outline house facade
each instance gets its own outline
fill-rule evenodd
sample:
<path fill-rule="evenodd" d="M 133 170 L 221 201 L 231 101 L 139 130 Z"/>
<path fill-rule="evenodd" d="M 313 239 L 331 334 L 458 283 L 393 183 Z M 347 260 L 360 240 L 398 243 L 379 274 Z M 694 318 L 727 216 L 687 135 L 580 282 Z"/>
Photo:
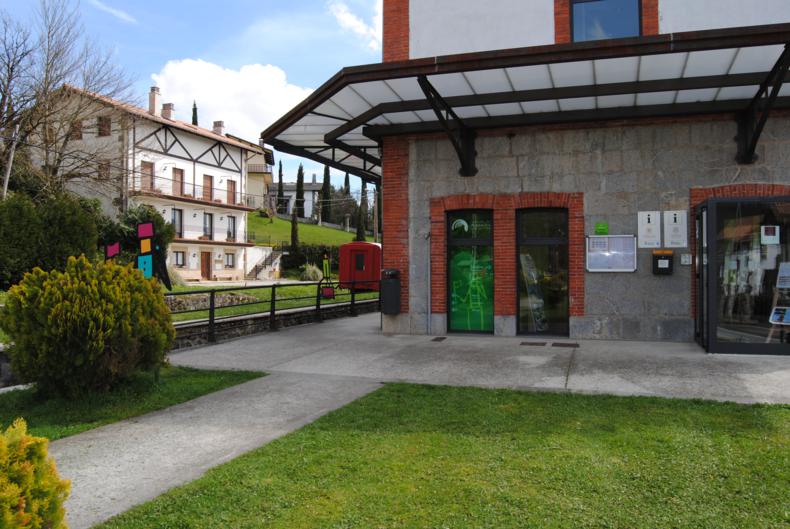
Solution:
<path fill-rule="evenodd" d="M 330 164 L 383 187 L 383 268 L 398 271 L 400 283 L 399 310 L 383 315 L 384 332 L 426 334 L 466 332 L 593 339 L 694 341 L 713 352 L 790 353 L 790 320 L 783 311 L 790 303 L 790 74 L 790 11 L 782 0 L 684 2 L 680 0 L 572 0 L 500 1 L 494 6 L 469 0 L 384 0 L 383 63 L 344 69 L 261 135 L 276 149 Z"/>
<path fill-rule="evenodd" d="M 316 175 L 313 174 L 311 182 L 306 182 L 303 184 L 304 196 L 304 218 L 317 218 L 321 192 L 323 184 L 316 181 Z M 290 215 L 296 205 L 296 198 L 297 194 L 296 190 L 297 184 L 290 182 L 283 182 L 283 202 L 285 214 Z M 272 200 L 276 202 L 277 198 L 277 190 L 274 186 L 271 190 Z"/>
<path fill-rule="evenodd" d="M 266 174 L 271 180 L 271 152 L 249 142 L 226 135 L 223 122 L 216 121 L 211 131 L 173 118 L 173 104 L 161 104 L 159 88 L 151 87 L 148 110 L 91 94 L 80 94 L 93 99 L 106 112 L 94 111 L 98 116 L 79 124 L 80 136 L 75 135 L 70 141 L 84 143 L 88 152 L 92 143 L 101 142 L 117 145 L 114 153 L 105 149 L 97 164 L 98 177 L 72 180 L 71 188 L 78 193 L 101 198 L 105 211 L 113 215 L 131 204 L 149 204 L 175 227 L 176 236 L 168 251 L 167 261 L 186 281 L 242 280 L 265 256 L 263 250 L 255 246 L 247 232 L 247 214 L 263 205 L 266 197 Z M 258 196 L 250 191 L 248 175 L 253 161 L 261 178 L 256 189 Z"/>

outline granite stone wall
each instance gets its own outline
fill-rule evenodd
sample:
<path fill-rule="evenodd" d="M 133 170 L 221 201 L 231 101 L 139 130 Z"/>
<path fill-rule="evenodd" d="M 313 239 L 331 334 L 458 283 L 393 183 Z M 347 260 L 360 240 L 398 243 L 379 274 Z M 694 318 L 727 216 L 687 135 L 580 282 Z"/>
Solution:
<path fill-rule="evenodd" d="M 735 120 L 706 118 L 634 125 L 603 125 L 599 127 L 522 130 L 513 134 L 487 135 L 477 138 L 477 177 L 458 176 L 459 163 L 450 142 L 442 138 L 415 139 L 410 142 L 408 193 L 409 226 L 408 313 L 389 319 L 385 331 L 442 334 L 446 331 L 444 314 L 431 310 L 430 290 L 430 199 L 461 194 L 544 192 L 584 192 L 585 231 L 591 235 L 596 222 L 609 222 L 609 234 L 637 234 L 637 211 L 650 210 L 689 210 L 690 188 L 745 183 L 790 184 L 790 115 L 771 116 L 757 150 L 758 160 L 753 166 L 736 164 Z M 675 249 L 675 273 L 671 276 L 653 276 L 651 250 L 639 250 L 637 273 L 585 273 L 585 315 L 571 317 L 571 338 L 582 338 L 692 341 L 694 329 L 691 313 L 691 266 L 680 265 L 680 254 L 691 253 L 691 249 Z M 689 216 L 689 230 L 694 229 L 694 220 Z"/>

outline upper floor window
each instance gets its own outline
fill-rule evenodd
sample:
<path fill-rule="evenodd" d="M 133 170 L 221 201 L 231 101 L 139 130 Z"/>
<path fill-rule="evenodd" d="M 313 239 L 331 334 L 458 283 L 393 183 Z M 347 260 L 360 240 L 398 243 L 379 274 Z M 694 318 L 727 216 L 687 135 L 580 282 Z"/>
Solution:
<path fill-rule="evenodd" d="M 111 133 L 111 118 L 106 116 L 102 116 L 97 118 L 98 131 L 97 135 L 101 137 L 105 136 L 109 136 Z"/>
<path fill-rule="evenodd" d="M 639 36 L 641 32 L 641 0 L 571 0 L 571 27 L 574 42 Z"/>
<path fill-rule="evenodd" d="M 82 121 L 80 120 L 74 120 L 71 124 L 69 131 L 69 140 L 83 140 Z"/>

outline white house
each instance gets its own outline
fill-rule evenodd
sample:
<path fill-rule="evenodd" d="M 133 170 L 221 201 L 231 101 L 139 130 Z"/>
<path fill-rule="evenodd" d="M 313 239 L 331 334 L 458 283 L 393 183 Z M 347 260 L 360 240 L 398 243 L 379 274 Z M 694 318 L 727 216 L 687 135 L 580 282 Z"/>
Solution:
<path fill-rule="evenodd" d="M 255 247 L 247 232 L 247 213 L 262 205 L 266 196 L 266 182 L 257 187 L 258 197 L 248 192 L 250 160 L 264 161 L 259 172 L 271 174 L 271 151 L 224 133 L 224 122 L 215 121 L 211 130 L 173 119 L 173 104 L 161 104 L 159 87 L 152 87 L 149 94 L 149 106 L 147 110 L 101 96 L 80 91 L 80 95 L 95 99 L 97 104 L 106 108 L 106 113 L 74 127 L 70 142 L 116 143 L 118 148 L 98 161 L 99 177 L 73 181 L 71 186 L 77 193 L 100 197 L 106 212 L 115 213 L 133 203 L 151 205 L 175 226 L 176 236 L 168 251 L 168 264 L 177 269 L 185 281 L 241 280 L 265 258 L 265 249 Z"/>
<path fill-rule="evenodd" d="M 323 184 L 316 181 L 316 176 L 314 173 L 312 177 L 312 182 L 305 182 L 303 186 L 304 192 L 304 218 L 311 218 L 317 217 L 318 213 L 317 206 L 320 200 L 320 195 Z M 285 207 L 285 213 L 290 215 L 296 204 L 296 183 L 283 182 L 283 192 Z M 276 187 L 272 187 L 271 192 L 276 202 L 276 197 L 277 191 Z"/>

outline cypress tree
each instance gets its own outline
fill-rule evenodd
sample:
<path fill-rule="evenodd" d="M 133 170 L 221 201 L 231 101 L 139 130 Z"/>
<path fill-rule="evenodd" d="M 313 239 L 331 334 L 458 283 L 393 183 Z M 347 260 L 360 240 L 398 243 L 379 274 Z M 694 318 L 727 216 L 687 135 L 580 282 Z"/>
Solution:
<path fill-rule="evenodd" d="M 285 203 L 283 183 L 283 175 L 282 162 L 280 159 L 279 166 L 279 172 L 277 192 L 276 211 L 281 214 L 285 213 Z"/>
<path fill-rule="evenodd" d="M 331 214 L 331 193 L 330 172 L 329 167 L 325 165 L 324 170 L 322 191 L 321 192 L 321 217 L 323 221 L 329 222 Z"/>
<path fill-rule="evenodd" d="M 193 99 L 192 116 L 192 125 L 197 126 L 198 126 L 198 113 L 196 103 Z"/>
<path fill-rule="evenodd" d="M 363 209 L 361 204 L 357 209 L 356 226 L 356 233 L 354 241 L 363 242 L 366 240 L 363 216 Z"/>
<path fill-rule="evenodd" d="M 299 243 L 298 232 L 298 221 L 297 214 L 295 206 L 292 210 L 291 223 L 291 251 L 296 254 L 298 254 Z"/>
<path fill-rule="evenodd" d="M 350 186 L 349 173 L 347 172 L 346 171 L 345 176 L 343 191 L 344 196 L 350 196 Z"/>
<path fill-rule="evenodd" d="M 363 181 L 362 183 L 360 201 L 360 208 L 362 212 L 361 216 L 363 228 L 363 231 L 367 229 L 368 212 L 369 208 L 367 196 L 367 182 Z"/>
<path fill-rule="evenodd" d="M 303 218 L 305 217 L 304 208 L 304 172 L 302 164 L 300 164 L 298 170 L 297 175 L 296 190 L 295 205 L 295 209 L 297 216 Z"/>

